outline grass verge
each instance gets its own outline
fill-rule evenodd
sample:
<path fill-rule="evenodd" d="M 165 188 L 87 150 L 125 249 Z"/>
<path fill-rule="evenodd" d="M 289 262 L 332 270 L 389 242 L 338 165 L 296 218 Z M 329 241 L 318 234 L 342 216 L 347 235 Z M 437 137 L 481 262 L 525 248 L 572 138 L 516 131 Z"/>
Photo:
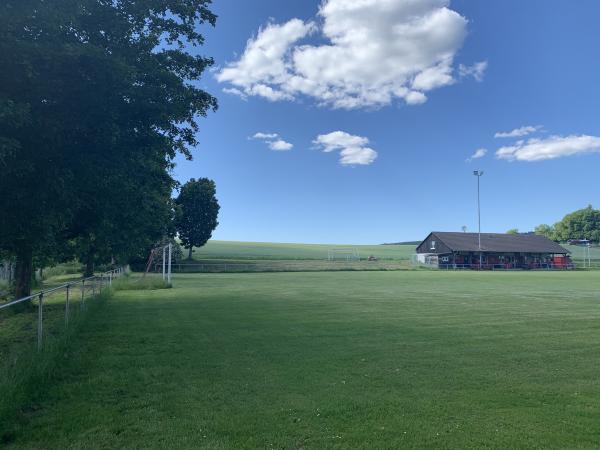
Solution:
<path fill-rule="evenodd" d="M 33 305 L 25 310 L 15 313 L 9 310 L 2 311 L 0 318 L 0 340 L 2 360 L 0 364 L 0 445 L 9 443 L 27 419 L 31 412 L 36 410 L 39 402 L 63 365 L 66 349 L 70 342 L 88 322 L 89 318 L 106 300 L 113 293 L 109 288 L 94 296 L 86 299 L 84 309 L 79 301 L 72 302 L 70 310 L 69 327 L 64 326 L 64 304 L 57 300 L 44 305 L 44 341 L 42 350 L 38 352 L 36 347 L 37 307 Z"/>

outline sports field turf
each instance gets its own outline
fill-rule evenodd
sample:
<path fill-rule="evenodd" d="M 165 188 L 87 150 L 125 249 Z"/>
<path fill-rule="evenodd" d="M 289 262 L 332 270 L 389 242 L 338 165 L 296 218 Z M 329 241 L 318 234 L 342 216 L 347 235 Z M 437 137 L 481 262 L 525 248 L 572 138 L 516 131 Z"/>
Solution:
<path fill-rule="evenodd" d="M 271 243 L 210 240 L 204 247 L 195 249 L 193 263 L 186 260 L 182 261 L 183 266 L 175 265 L 174 270 L 178 272 L 193 271 L 247 271 L 318 271 L 341 270 L 395 270 L 409 267 L 411 258 L 416 252 L 416 245 L 350 245 Z M 329 249 L 356 249 L 362 261 L 343 262 L 344 254 L 337 254 L 337 262 L 327 262 Z M 583 267 L 583 247 L 564 245 L 571 253 L 573 260 L 578 267 Z M 600 268 L 600 248 L 592 248 L 590 253 L 592 266 L 596 269 Z M 379 260 L 372 262 L 366 260 L 371 255 Z M 220 264 L 230 264 L 229 269 L 223 270 Z M 201 269 L 193 264 L 207 265 Z"/>
<path fill-rule="evenodd" d="M 600 437 L 600 281 L 599 272 L 524 272 L 496 273 L 405 271 L 395 272 L 291 273 L 177 275 L 172 290 L 120 291 L 95 312 L 63 358 L 61 375 L 45 396 L 24 408 L 22 424 L 5 444 L 15 448 L 162 448 L 259 449 L 388 448 L 597 448 Z"/>
<path fill-rule="evenodd" d="M 372 256 L 382 259 L 408 260 L 415 251 L 416 246 L 412 245 L 350 245 L 316 244 L 272 243 L 228 241 L 221 241 L 211 240 L 201 248 L 195 249 L 194 258 L 202 260 L 219 259 L 225 259 L 242 260 L 246 259 L 255 260 L 326 260 L 330 249 L 356 249 L 359 253 L 361 258 Z"/>

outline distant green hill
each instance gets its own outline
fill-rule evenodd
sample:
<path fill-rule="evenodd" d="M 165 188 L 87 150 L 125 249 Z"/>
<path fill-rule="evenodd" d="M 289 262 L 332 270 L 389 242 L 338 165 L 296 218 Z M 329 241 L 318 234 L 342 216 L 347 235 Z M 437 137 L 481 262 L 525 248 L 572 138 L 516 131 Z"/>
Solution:
<path fill-rule="evenodd" d="M 328 250 L 332 249 L 349 248 L 356 249 L 362 258 L 373 256 L 380 259 L 399 260 L 408 260 L 415 251 L 415 245 L 346 245 L 275 243 L 224 241 L 211 240 L 203 247 L 195 250 L 194 258 L 198 260 L 212 260 L 216 259 L 239 260 L 325 260 L 328 256 Z"/>

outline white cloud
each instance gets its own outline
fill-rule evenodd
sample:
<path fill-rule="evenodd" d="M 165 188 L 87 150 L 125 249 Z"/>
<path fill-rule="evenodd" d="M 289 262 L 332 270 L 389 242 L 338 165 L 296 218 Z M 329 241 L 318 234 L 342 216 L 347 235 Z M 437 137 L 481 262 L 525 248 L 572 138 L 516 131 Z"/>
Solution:
<path fill-rule="evenodd" d="M 257 132 L 251 139 L 267 140 L 274 139 L 278 138 L 280 136 L 276 133 L 267 133 Z"/>
<path fill-rule="evenodd" d="M 343 165 L 368 165 L 374 162 L 378 155 L 376 151 L 368 147 L 369 139 L 365 137 L 357 136 L 341 131 L 336 131 L 331 133 L 317 136 L 313 143 L 324 152 L 340 151 L 340 163 Z"/>
<path fill-rule="evenodd" d="M 484 148 L 479 148 L 481 149 L 477 149 L 472 156 L 467 159 L 467 162 L 471 162 L 473 160 L 482 158 L 487 155 L 488 151 L 488 150 Z"/>
<path fill-rule="evenodd" d="M 248 95 L 260 95 L 271 99 L 287 95 L 280 91 L 278 94 L 273 94 L 274 90 L 267 85 L 279 85 L 289 78 L 289 72 L 286 63 L 292 45 L 309 34 L 313 26 L 305 23 L 299 19 L 293 19 L 283 25 L 279 25 L 270 23 L 259 31 L 257 36 L 248 40 L 244 54 L 236 63 L 230 64 L 217 74 L 217 79 L 222 82 L 229 82 Z"/>
<path fill-rule="evenodd" d="M 536 132 L 542 129 L 542 126 L 522 126 L 522 127 L 514 129 L 508 132 L 499 132 L 495 133 L 494 138 L 503 138 L 522 137 Z"/>
<path fill-rule="evenodd" d="M 525 161 L 539 161 L 587 153 L 600 152 L 600 137 L 584 135 L 576 136 L 551 136 L 545 139 L 533 139 L 518 141 L 515 145 L 502 147 L 495 153 L 498 159 Z"/>
<path fill-rule="evenodd" d="M 269 149 L 276 151 L 288 151 L 293 148 L 293 144 L 289 143 L 284 140 L 276 133 L 268 133 L 258 132 L 248 139 L 260 140 L 265 142 L 268 146 Z"/>
<path fill-rule="evenodd" d="M 225 88 L 221 90 L 224 91 L 222 92 L 229 94 L 236 95 L 240 97 L 245 100 L 247 99 L 247 96 L 240 90 L 236 88 Z"/>
<path fill-rule="evenodd" d="M 271 150 L 278 151 L 287 151 L 292 149 L 293 148 L 293 144 L 287 142 L 281 139 L 279 139 L 274 141 L 268 142 L 268 145 Z"/>
<path fill-rule="evenodd" d="M 470 66 L 466 66 L 462 64 L 459 65 L 459 74 L 461 78 L 472 76 L 476 81 L 481 82 L 483 81 L 484 74 L 486 70 L 488 65 L 488 61 L 481 61 L 474 64 Z"/>
<path fill-rule="evenodd" d="M 303 96 L 314 98 L 321 105 L 347 109 L 385 106 L 400 98 L 409 104 L 419 104 L 427 101 L 426 92 L 455 83 L 454 59 L 466 36 L 467 19 L 449 8 L 449 0 L 323 0 L 318 13 L 320 26 L 311 21 L 305 22 L 296 18 L 282 24 L 269 23 L 248 41 L 243 55 L 236 61 L 229 64 L 216 75 L 218 81 L 229 85 L 228 91 L 238 95 L 260 96 L 272 101 L 291 100 Z M 468 67 L 460 65 L 459 77 L 470 75 L 480 81 L 488 63 L 481 62 Z M 308 44 L 301 42 L 312 33 L 317 33 L 323 42 L 319 44 Z"/>

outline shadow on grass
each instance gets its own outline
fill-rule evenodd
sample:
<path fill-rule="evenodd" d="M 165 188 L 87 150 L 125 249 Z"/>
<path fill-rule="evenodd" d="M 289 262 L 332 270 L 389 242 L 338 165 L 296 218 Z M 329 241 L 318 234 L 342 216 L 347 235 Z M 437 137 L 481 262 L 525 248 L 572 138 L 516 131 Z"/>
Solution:
<path fill-rule="evenodd" d="M 150 290 L 169 289 L 173 286 L 161 278 L 153 276 L 149 277 L 127 277 L 116 282 L 114 286 L 116 290 L 121 290 L 125 291 L 130 290 Z"/>
<path fill-rule="evenodd" d="M 64 302 L 48 304 L 44 306 L 44 345 L 41 351 L 36 351 L 37 307 L 33 306 L 19 312 L 3 311 L 0 315 L 0 447 L 10 444 L 26 425 L 29 416 L 37 410 L 41 401 L 56 379 L 60 377 L 61 370 L 67 362 L 69 345 L 72 341 L 93 317 L 96 311 L 118 290 L 150 290 L 171 288 L 172 287 L 160 278 L 134 278 L 128 276 L 113 282 L 113 286 L 92 297 L 86 299 L 85 307 L 75 302 L 71 303 L 68 328 L 64 324 Z"/>

